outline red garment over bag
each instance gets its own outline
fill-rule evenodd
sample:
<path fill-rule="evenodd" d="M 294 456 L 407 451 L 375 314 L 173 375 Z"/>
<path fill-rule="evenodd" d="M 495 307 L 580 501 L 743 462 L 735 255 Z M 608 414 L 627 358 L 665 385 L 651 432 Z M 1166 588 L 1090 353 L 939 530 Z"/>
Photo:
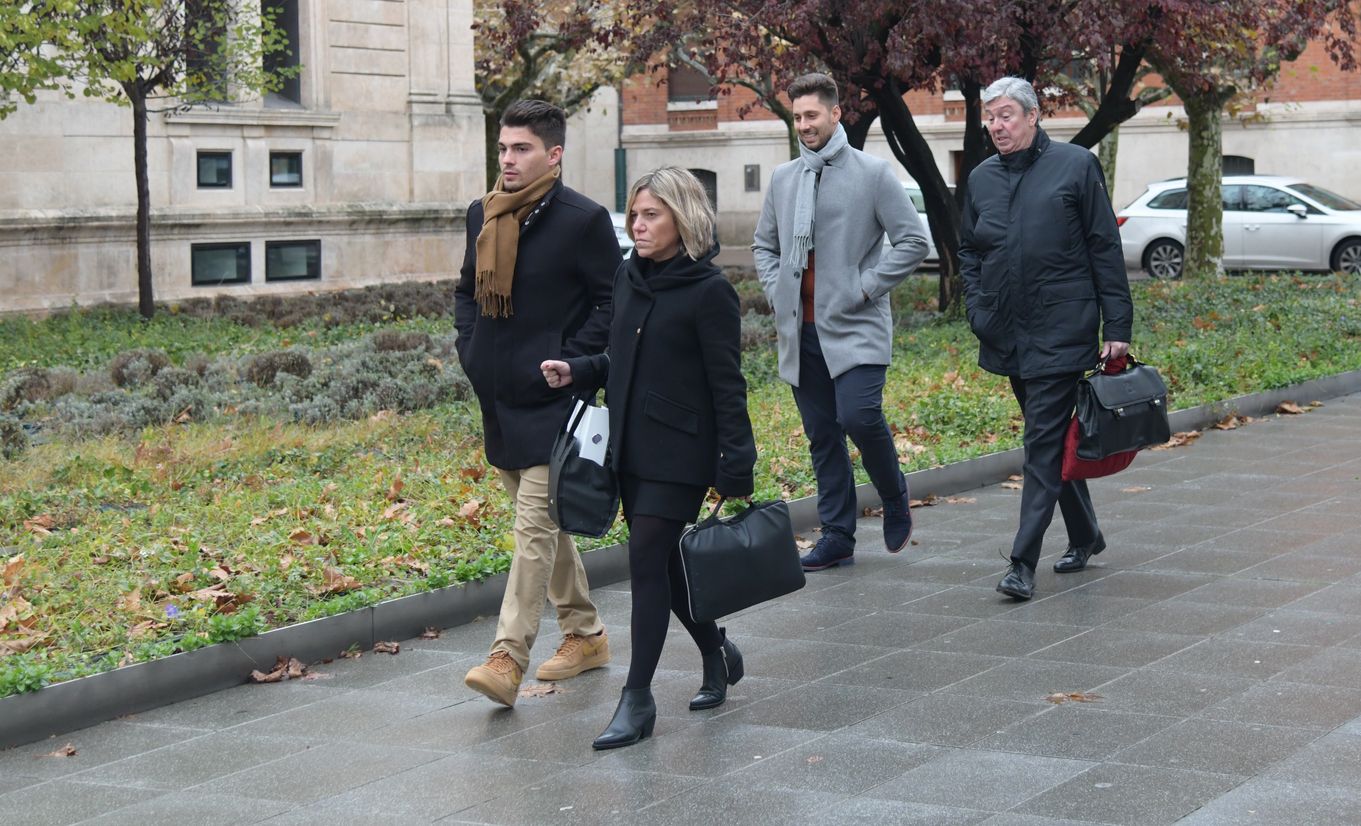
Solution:
<path fill-rule="evenodd" d="M 1064 447 L 1062 467 L 1062 481 L 1083 480 L 1108 476 L 1127 468 L 1134 460 L 1139 451 L 1130 451 L 1113 454 L 1101 460 L 1088 460 L 1079 458 L 1077 452 L 1080 438 L 1078 421 L 1075 415 L 1067 430 Z M 1127 361 L 1126 355 L 1105 362 L 1103 372 L 1114 375 L 1124 371 Z"/>

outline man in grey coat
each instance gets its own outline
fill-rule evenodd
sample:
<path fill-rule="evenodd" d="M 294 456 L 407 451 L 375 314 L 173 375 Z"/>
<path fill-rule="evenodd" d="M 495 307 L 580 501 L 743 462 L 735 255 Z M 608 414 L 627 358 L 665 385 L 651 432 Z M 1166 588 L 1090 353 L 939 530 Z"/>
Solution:
<path fill-rule="evenodd" d="M 909 543 L 912 525 L 907 486 L 882 410 L 882 393 L 893 344 L 889 292 L 918 266 L 927 254 L 927 241 L 917 212 L 887 162 L 850 147 L 842 127 L 837 84 L 824 73 L 799 77 L 787 90 L 801 143 L 801 157 L 775 168 L 752 244 L 756 268 L 776 319 L 780 376 L 792 385 L 809 444 L 818 487 L 821 539 L 803 561 L 804 570 L 814 571 L 853 563 L 857 509 L 854 478 L 845 439 L 848 435 L 859 449 L 866 470 L 883 502 L 885 545 L 896 553 Z M 887 235 L 892 248 L 883 250 L 883 235 Z"/>

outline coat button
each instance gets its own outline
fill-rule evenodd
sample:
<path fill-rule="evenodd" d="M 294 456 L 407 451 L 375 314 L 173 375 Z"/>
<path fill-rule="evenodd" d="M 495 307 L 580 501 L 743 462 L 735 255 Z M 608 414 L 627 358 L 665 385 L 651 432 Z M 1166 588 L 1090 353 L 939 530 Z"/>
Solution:
<path fill-rule="evenodd" d="M 640 327 L 636 329 L 636 334 L 639 335 L 641 334 L 641 327 Z"/>

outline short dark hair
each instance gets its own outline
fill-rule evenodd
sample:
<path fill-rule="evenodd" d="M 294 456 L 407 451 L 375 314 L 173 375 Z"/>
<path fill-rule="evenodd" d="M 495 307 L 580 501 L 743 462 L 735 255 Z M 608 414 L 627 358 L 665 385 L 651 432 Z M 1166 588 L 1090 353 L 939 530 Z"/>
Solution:
<path fill-rule="evenodd" d="M 809 95 L 817 95 L 820 101 L 829 108 L 839 105 L 839 91 L 836 83 L 829 75 L 822 73 L 808 73 L 794 80 L 787 89 L 787 94 L 791 102 L 797 98 Z"/>
<path fill-rule="evenodd" d="M 565 145 L 566 117 L 564 110 L 546 101 L 529 99 L 516 101 L 505 110 L 500 121 L 501 127 L 524 127 L 529 129 L 531 133 L 543 141 L 546 149 Z"/>

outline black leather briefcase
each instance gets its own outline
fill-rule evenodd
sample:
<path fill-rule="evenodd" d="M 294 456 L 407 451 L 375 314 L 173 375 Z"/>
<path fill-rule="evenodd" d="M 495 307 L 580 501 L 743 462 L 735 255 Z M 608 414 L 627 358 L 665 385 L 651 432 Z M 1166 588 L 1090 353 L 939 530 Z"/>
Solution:
<path fill-rule="evenodd" d="M 1137 450 L 1167 442 L 1171 437 L 1167 408 L 1167 390 L 1163 379 L 1154 368 L 1130 358 L 1124 371 L 1113 374 L 1104 373 L 1100 368 L 1079 380 L 1076 416 L 1079 426 L 1078 457 L 1085 460 L 1100 460 L 1117 453 Z"/>
<path fill-rule="evenodd" d="M 683 533 L 679 545 L 691 616 L 698 622 L 713 620 L 803 588 L 805 581 L 786 503 L 778 501 L 752 505 L 742 513 L 727 519 L 718 518 L 722 499 L 709 516 Z"/>

